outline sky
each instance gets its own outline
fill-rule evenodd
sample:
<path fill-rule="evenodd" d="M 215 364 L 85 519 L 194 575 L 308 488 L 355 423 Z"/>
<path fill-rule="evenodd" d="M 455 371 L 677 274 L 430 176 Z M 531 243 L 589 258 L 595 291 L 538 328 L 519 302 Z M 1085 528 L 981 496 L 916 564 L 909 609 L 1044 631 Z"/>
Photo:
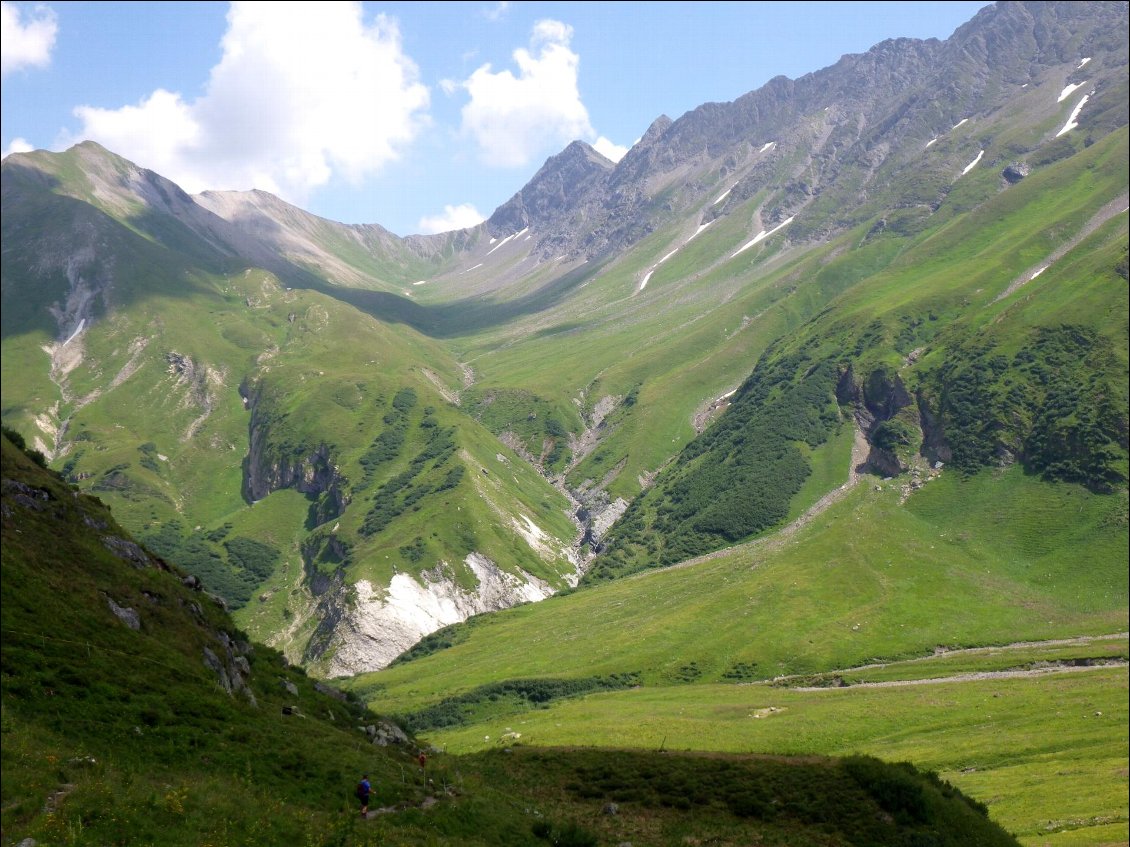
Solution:
<path fill-rule="evenodd" d="M 346 223 L 377 223 L 402 236 L 474 226 L 516 193 L 550 157 L 578 138 L 617 161 L 662 113 L 674 119 L 704 103 L 733 100 L 781 74 L 796 79 L 891 37 L 947 38 L 986 2 L 370 2 L 2 2 L 0 145 L 3 155 L 33 149 L 61 150 L 89 138 L 190 191 L 265 189 L 315 214 Z"/>

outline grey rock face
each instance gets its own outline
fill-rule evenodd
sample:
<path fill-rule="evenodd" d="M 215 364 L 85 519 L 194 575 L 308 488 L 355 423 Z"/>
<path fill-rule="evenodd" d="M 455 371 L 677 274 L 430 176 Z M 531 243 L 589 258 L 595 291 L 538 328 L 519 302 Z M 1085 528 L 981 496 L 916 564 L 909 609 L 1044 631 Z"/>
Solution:
<path fill-rule="evenodd" d="M 939 199 L 973 154 L 957 145 L 943 155 L 937 147 L 925 162 L 922 153 L 928 141 L 947 135 L 959 122 L 988 117 L 1019 95 L 1022 86 L 1038 83 L 1085 56 L 1092 58 L 1085 71 L 1070 71 L 1089 80 L 1099 92 L 1119 84 L 1125 71 L 1127 4 L 1051 3 L 1002 3 L 987 7 L 946 40 L 891 39 L 794 81 L 781 76 L 729 103 L 707 103 L 673 121 L 662 115 L 615 167 L 579 141 L 548 161 L 526 187 L 496 211 L 489 221 L 492 234 L 508 235 L 530 226 L 541 258 L 562 254 L 593 258 L 616 253 L 649 234 L 664 222 L 701 208 L 728 181 L 734 193 L 729 203 L 704 210 L 704 221 L 725 214 L 729 206 L 766 191 L 763 221 L 768 226 L 794 215 L 817 198 L 839 211 L 820 222 L 794 224 L 789 237 L 824 238 L 853 224 L 851 209 L 866 204 L 872 192 L 887 192 L 902 179 L 905 197 L 891 196 L 893 206 L 916 204 L 935 190 Z M 1023 167 L 1014 167 L 1004 178 L 1023 177 Z M 764 148 L 773 141 L 778 155 Z"/>
<path fill-rule="evenodd" d="M 137 543 L 115 536 L 103 536 L 101 540 L 103 545 L 113 554 L 139 568 L 145 568 L 152 564 L 150 558 Z"/>
<path fill-rule="evenodd" d="M 107 603 L 111 611 L 120 621 L 131 629 L 137 631 L 140 629 L 140 618 L 138 613 L 132 608 L 119 606 L 113 599 L 107 597 Z"/>

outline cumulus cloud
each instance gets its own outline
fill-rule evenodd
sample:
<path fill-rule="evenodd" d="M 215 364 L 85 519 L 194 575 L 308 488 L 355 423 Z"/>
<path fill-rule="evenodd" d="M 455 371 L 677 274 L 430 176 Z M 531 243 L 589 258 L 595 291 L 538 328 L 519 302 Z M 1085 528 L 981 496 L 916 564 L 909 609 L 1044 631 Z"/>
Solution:
<path fill-rule="evenodd" d="M 6 158 L 13 153 L 17 153 L 30 152 L 34 149 L 32 145 L 22 137 L 16 137 L 10 143 L 0 154 L 0 159 Z"/>
<path fill-rule="evenodd" d="M 159 89 L 137 104 L 111 110 L 83 105 L 74 111 L 83 124 L 79 138 L 91 138 L 146 167 L 154 169 L 193 192 L 209 188 L 262 188 L 301 203 L 310 191 L 338 175 L 356 183 L 394 160 L 427 124 L 428 90 L 418 79 L 417 67 L 403 51 L 396 22 L 381 15 L 366 24 L 360 2 L 278 3 L 235 3 L 229 9 L 220 62 L 212 68 L 204 96 L 189 103 L 180 94 Z"/>
<path fill-rule="evenodd" d="M 4 0 L 0 4 L 0 76 L 7 76 L 10 72 L 30 67 L 43 67 L 48 66 L 57 31 L 57 24 L 55 12 L 48 7 L 36 6 L 25 18 L 17 6 Z"/>
<path fill-rule="evenodd" d="M 604 136 L 600 136 L 592 145 L 597 151 L 610 160 L 614 162 L 619 162 L 628 151 L 629 147 L 616 144 Z"/>
<path fill-rule="evenodd" d="M 439 215 L 422 217 L 418 224 L 418 231 L 423 234 L 432 234 L 474 227 L 486 219 L 472 204 L 462 204 L 457 206 L 445 205 L 443 213 Z"/>
<path fill-rule="evenodd" d="M 535 25 L 528 48 L 518 48 L 513 54 L 517 75 L 508 70 L 494 72 L 489 64 L 481 66 L 459 85 L 469 94 L 469 102 L 462 108 L 462 129 L 477 142 L 482 160 L 491 166 L 522 167 L 545 149 L 576 139 L 596 136 L 577 88 L 579 56 L 569 48 L 573 29 L 560 21 L 542 20 Z"/>

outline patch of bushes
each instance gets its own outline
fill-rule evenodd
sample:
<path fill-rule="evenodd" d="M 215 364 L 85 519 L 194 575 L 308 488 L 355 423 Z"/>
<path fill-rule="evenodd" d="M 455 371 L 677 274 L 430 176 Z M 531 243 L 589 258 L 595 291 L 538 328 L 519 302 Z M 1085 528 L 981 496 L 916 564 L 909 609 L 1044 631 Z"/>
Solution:
<path fill-rule="evenodd" d="M 675 465 L 656 486 L 632 503 L 607 540 L 605 550 L 584 578 L 587 583 L 608 579 L 648 567 L 670 564 L 745 539 L 784 520 L 790 502 L 810 473 L 810 465 L 797 443 L 802 442 L 814 447 L 826 441 L 841 420 L 834 393 L 840 370 L 832 360 L 816 358 L 803 350 L 797 353 L 764 358 L 734 397 L 731 406 L 715 425 L 685 447 Z"/>
<path fill-rule="evenodd" d="M 224 541 L 223 546 L 228 554 L 226 559 L 214 545 L 216 531 L 208 534 L 201 532 L 187 533 L 179 521 L 172 521 L 161 525 L 142 537 L 143 543 L 157 555 L 199 578 L 207 590 L 223 598 L 229 607 L 235 609 L 246 605 L 257 588 L 272 575 L 281 554 L 277 549 L 249 538 L 237 537 Z"/>
<path fill-rule="evenodd" d="M 908 763 L 890 765 L 870 757 L 854 756 L 844 760 L 843 767 L 852 777 L 878 804 L 882 809 L 893 816 L 898 823 L 903 824 L 924 822 L 928 816 L 928 810 L 923 783 L 916 769 Z"/>
<path fill-rule="evenodd" d="M 402 546 L 397 549 L 401 556 L 407 561 L 414 564 L 420 562 L 426 554 L 426 546 L 421 536 L 417 536 L 411 544 Z"/>
<path fill-rule="evenodd" d="M 412 732 L 463 725 L 474 722 L 482 711 L 493 708 L 496 712 L 500 703 L 515 709 L 527 709 L 542 706 L 556 700 L 580 696 L 597 691 L 619 690 L 639 684 L 639 673 L 626 673 L 571 679 L 550 679 L 544 678 L 507 680 L 483 685 L 463 694 L 447 698 L 433 705 L 402 717 L 402 724 Z"/>
<path fill-rule="evenodd" d="M 430 429 L 428 439 L 424 447 L 412 460 L 406 470 L 388 480 L 377 491 L 360 529 L 361 535 L 372 536 L 387 528 L 393 520 L 413 507 L 418 508 L 416 504 L 429 494 L 454 488 L 463 479 L 463 467 L 458 465 L 449 469 L 441 480 L 430 482 L 425 480 L 413 485 L 414 481 L 421 475 L 430 464 L 433 469 L 441 468 L 451 459 L 457 448 L 454 438 L 455 428 L 436 427 Z"/>
<path fill-rule="evenodd" d="M 1117 357 L 1108 340 L 1086 327 L 1068 326 L 1035 329 L 1017 353 L 1010 358 L 992 343 L 977 339 L 960 348 L 924 380 L 925 398 L 936 409 L 952 452 L 952 465 L 969 474 L 986 467 L 1018 460 L 1030 471 L 1048 479 L 1080 483 L 1096 491 L 1107 492 L 1126 481 L 1127 444 L 1127 415 L 1107 370 Z"/>
<path fill-rule="evenodd" d="M 21 433 L 5 425 L 2 428 L 2 434 L 10 440 L 16 447 L 22 451 L 33 461 L 42 468 L 47 469 L 47 464 L 46 457 L 41 451 L 34 449 L 29 449 L 25 440 Z"/>
<path fill-rule="evenodd" d="M 467 640 L 474 625 L 474 617 L 465 621 L 447 626 L 433 632 L 423 638 L 406 651 L 402 653 L 390 663 L 390 667 L 410 662 L 454 646 Z"/>

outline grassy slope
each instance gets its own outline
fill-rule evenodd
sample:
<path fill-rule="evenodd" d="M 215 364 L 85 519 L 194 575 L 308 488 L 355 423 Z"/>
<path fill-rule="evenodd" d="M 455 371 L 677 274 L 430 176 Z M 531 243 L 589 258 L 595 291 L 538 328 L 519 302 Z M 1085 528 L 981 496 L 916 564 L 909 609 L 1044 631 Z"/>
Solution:
<path fill-rule="evenodd" d="M 560 588 L 574 567 L 560 555 L 542 557 L 515 533 L 507 518 L 526 514 L 559 547 L 568 545 L 576 531 L 566 515 L 567 501 L 481 428 L 443 399 L 424 371 L 450 387 L 461 383 L 457 367 L 441 345 L 406 326 L 385 323 L 318 291 L 287 287 L 273 274 L 220 258 L 177 223 L 164 222 L 160 231 L 135 208 L 119 221 L 97 208 L 23 186 L 31 205 L 53 220 L 85 221 L 118 256 L 112 269 L 84 268 L 82 274 L 110 273 L 116 312 L 72 344 L 85 344 L 86 359 L 66 376 L 67 398 L 54 411 L 74 444 L 55 464 L 112 504 L 122 524 L 145 536 L 172 522 L 224 560 L 224 547 L 203 537 L 230 525 L 226 537 L 250 537 L 283 552 L 276 573 L 253 592 L 273 598 L 240 618 L 259 637 L 277 640 L 289 616 L 303 612 L 310 600 L 298 587 L 302 544 L 310 528 L 307 509 L 284 493 L 250 509 L 241 495 L 250 416 L 239 393 L 242 386 L 271 388 L 273 429 L 267 440 L 282 457 L 298 463 L 326 444 L 352 503 L 341 517 L 340 539 L 353 546 L 350 577 L 387 578 L 393 570 L 418 572 L 446 559 L 466 583 L 462 560 L 473 549 L 510 571 L 520 568 Z M 65 280 L 24 280 L 20 257 L 5 253 L 4 421 L 27 433 L 36 431 L 32 418 L 61 397 L 42 349 L 56 330 L 25 319 L 65 291 Z M 420 425 L 426 407 L 440 428 L 456 428 L 457 455 L 423 481 L 435 487 L 455 464 L 465 467 L 464 481 L 443 495 L 427 495 L 388 529 L 367 539 L 358 535 L 373 493 L 423 448 L 428 434 Z M 419 400 L 401 453 L 362 488 L 361 458 L 384 427 L 381 419 L 394 393 L 407 386 Z M 85 180 L 66 153 L 49 162 L 71 193 L 91 199 Z M 424 559 L 407 561 L 399 551 L 419 538 L 425 545 Z M 42 299 L 8 303 L 8 294 L 31 288 Z M 304 645 L 279 643 L 297 660 Z M 441 517 L 449 513 L 465 516 L 461 528 Z"/>
<path fill-rule="evenodd" d="M 977 718 L 976 707 L 998 690 L 992 682 L 955 684 L 963 709 L 937 714 L 942 727 L 916 742 L 905 726 L 924 727 L 923 702 L 945 705 L 935 688 L 860 689 L 814 694 L 725 685 L 728 680 L 755 682 L 786 674 L 809 674 L 931 654 L 938 645 L 961 647 L 1126 631 L 1126 497 L 1096 496 L 1081 488 L 1045 483 L 1014 469 L 1004 473 L 987 472 L 970 479 L 944 473 L 900 505 L 900 486 L 867 484 L 782 545 L 752 545 L 699 565 L 642 574 L 475 622 L 461 642 L 432 656 L 357 679 L 355 688 L 380 709 L 403 713 L 492 681 L 511 678 L 574 677 L 638 671 L 644 686 L 636 692 L 598 694 L 531 712 L 513 708 L 461 729 L 428 732 L 429 739 L 462 750 L 488 746 L 509 728 L 538 743 L 587 743 L 658 747 L 666 734 L 672 748 L 822 752 L 864 750 L 883 756 L 905 756 L 945 771 L 964 786 L 970 761 L 982 757 L 993 766 L 968 784 L 1008 827 L 1032 836 L 1043 818 L 1111 817 L 1125 822 L 1126 807 L 1108 792 L 1091 804 L 1087 792 L 1063 791 L 1058 772 L 1072 760 L 1083 781 L 1109 773 L 1120 759 L 1110 753 L 1124 729 L 1113 718 L 1082 752 L 1056 739 L 1045 755 L 1009 752 L 1028 734 L 1042 739 L 1047 686 L 1061 690 L 1066 715 L 1124 712 L 1125 670 L 1095 671 L 1056 680 L 1009 680 L 1008 731 L 995 732 Z M 749 711 L 788 702 L 806 713 L 833 696 L 843 706 L 767 738 Z M 1024 665 L 1031 658 L 986 661 L 940 670 L 938 675 Z M 1108 655 L 1108 649 L 1084 648 L 1074 655 Z M 892 676 L 922 676 L 915 664 Z M 1023 785 L 1012 783 L 1010 774 L 1023 771 Z M 1114 654 L 1125 654 L 1125 641 L 1118 640 Z M 955 755 L 964 743 L 975 753 Z"/>
<path fill-rule="evenodd" d="M 570 475 L 573 485 L 619 470 L 609 492 L 634 497 L 641 473 L 653 471 L 692 437 L 691 415 L 702 401 L 737 386 L 772 340 L 796 329 L 833 302 L 838 323 L 829 342 L 850 345 L 876 320 L 888 326 L 893 340 L 918 315 L 929 311 L 940 318 L 903 339 L 914 343 L 900 354 L 881 346 L 867 352 L 863 366 L 886 360 L 891 364 L 951 323 L 972 328 L 987 320 L 983 307 L 1015 277 L 1075 234 L 1086 219 L 1126 186 L 1126 131 L 1120 130 L 1085 150 L 1040 169 L 1022 183 L 1002 191 L 997 171 L 985 167 L 955 181 L 938 210 L 906 227 L 898 222 L 912 210 L 869 205 L 871 217 L 834 243 L 802 253 L 780 252 L 780 239 L 770 239 L 735 258 L 727 258 L 748 236 L 745 224 L 764 199 L 757 196 L 716 223 L 654 272 L 644 291 L 636 291 L 645 271 L 690 234 L 677 225 L 660 229 L 610 266 L 599 267 L 567 298 L 527 318 L 492 327 L 471 326 L 451 339 L 456 350 L 474 366 L 483 386 L 528 391 L 557 405 L 576 397 L 590 407 L 604 394 L 623 397 L 637 387 L 639 402 L 610 429 L 601 448 Z M 877 236 L 872 225 L 881 218 L 891 225 Z M 822 214 L 816 205 L 807 215 Z"/>
<path fill-rule="evenodd" d="M 851 269 L 829 307 L 785 337 L 758 366 L 748 384 L 800 382 L 817 362 L 830 362 L 841 372 L 850 366 L 861 384 L 873 373 L 899 374 L 913 398 L 919 386 L 955 451 L 977 452 L 966 444 L 984 438 L 976 447 L 987 457 L 962 463 L 966 471 L 998 460 L 997 442 L 1003 442 L 1037 469 L 1032 439 L 1062 425 L 1037 420 L 1055 389 L 1042 374 L 1020 374 L 1017 361 L 995 388 L 961 407 L 946 398 L 975 360 L 1039 347 L 1039 333 L 1082 330 L 1095 336 L 1075 373 L 1057 382 L 1095 386 L 1087 397 L 1072 402 L 1095 408 L 1112 394 L 1124 402 L 1128 389 L 1123 361 L 1127 335 L 1125 279 L 1116 269 L 1125 259 L 1126 217 L 1119 214 L 1053 262 L 1047 258 L 1057 248 L 1084 235 L 1084 224 L 1126 190 L 1127 131 L 1122 131 L 1002 192 L 989 175 L 978 176 L 968 198 L 955 189 L 937 214 L 940 222 L 914 237 L 883 234 L 825 266 L 827 276 Z M 708 432 L 690 447 L 613 531 L 613 555 L 597 571 L 627 571 L 703 552 L 722 542 L 703 529 L 700 542 L 688 542 L 689 531 L 711 523 L 700 509 L 682 518 L 694 491 L 722 490 L 720 497 L 708 497 L 713 510 L 740 493 L 756 503 L 758 491 L 774 502 L 793 493 L 779 490 L 781 477 L 775 473 L 738 487 L 706 477 L 723 475 L 698 447 L 731 452 L 733 467 L 741 467 L 743 432 L 728 437 Z M 798 418 L 795 409 L 785 407 L 781 397 L 743 390 L 732 402 L 757 407 L 729 412 L 744 419 Z M 1111 434 L 1105 475 L 1126 481 L 1125 413 L 1107 426 Z M 1039 278 L 997 302 L 1011 284 L 1043 261 L 1051 266 Z M 915 349 L 923 358 L 912 366 L 908 358 Z M 762 524 L 750 518 L 748 533 Z M 822 392 L 831 401 L 831 383 Z"/>
<path fill-rule="evenodd" d="M 931 842 L 946 847 L 971 842 L 1007 847 L 1015 842 L 986 821 L 980 810 L 940 781 L 870 760 L 714 758 L 569 750 L 465 757 L 434 755 L 424 782 L 410 745 L 385 749 L 368 745 L 356 726 L 376 720 L 358 706 L 320 694 L 306 676 L 268 648 L 243 645 L 243 635 L 211 599 L 183 585 L 179 574 L 135 550 L 136 563 L 127 563 L 106 549 L 103 536 L 129 542 L 104 505 L 78 493 L 33 464 L 2 439 L 3 507 L 3 668 L 0 719 L 4 841 L 52 844 L 229 845 L 483 845 L 590 844 L 631 840 L 639 845 L 672 845 L 707 839 L 724 844 L 791 844 L 891 843 L 940 832 Z M 207 648 L 233 668 L 224 639 L 248 662 L 244 678 L 255 699 L 224 693 L 202 659 Z M 377 804 L 389 810 L 365 823 L 357 818 L 350 789 L 363 771 L 373 776 Z M 107 598 L 139 614 L 135 631 L 114 617 Z M 620 815 L 600 813 L 610 799 L 620 803 Z"/>

